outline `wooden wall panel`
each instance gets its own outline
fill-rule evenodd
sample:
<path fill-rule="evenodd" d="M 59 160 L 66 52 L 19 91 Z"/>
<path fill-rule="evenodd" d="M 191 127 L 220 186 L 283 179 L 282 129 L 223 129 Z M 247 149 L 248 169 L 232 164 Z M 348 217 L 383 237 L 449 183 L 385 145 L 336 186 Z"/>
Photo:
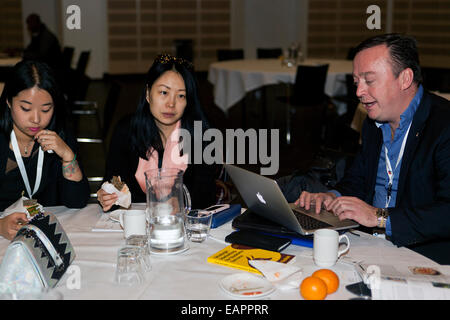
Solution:
<path fill-rule="evenodd" d="M 346 58 L 349 49 L 368 37 L 378 34 L 386 33 L 388 8 L 388 0 L 381 1 L 369 0 L 309 0 L 308 31 L 308 57 Z M 392 0 L 392 32 L 407 33 L 417 38 L 422 65 L 435 66 L 450 66 L 450 0 Z M 381 30 L 369 30 L 366 25 L 366 21 L 369 16 L 366 12 L 367 6 L 377 4 L 381 10 Z"/>
<path fill-rule="evenodd" d="M 417 39 L 421 63 L 424 66 L 450 67 L 450 1 L 446 0 L 398 0 L 394 2 L 393 25 L 393 32 L 404 32 L 412 35 Z"/>
<path fill-rule="evenodd" d="M 387 0 L 382 1 L 366 0 L 337 0 L 333 1 L 325 0 L 309 0 L 308 25 L 308 57 L 321 57 L 342 59 L 346 58 L 349 50 L 363 40 L 373 35 L 385 33 Z M 366 12 L 367 7 L 373 4 L 379 5 L 381 12 L 381 30 L 369 30 L 366 25 L 366 21 L 369 16 Z"/>
<path fill-rule="evenodd" d="M 230 0 L 108 0 L 109 34 L 109 73 L 139 73 L 146 72 L 157 54 L 164 52 L 175 54 L 174 39 L 191 39 L 193 43 L 194 63 L 197 70 L 207 70 L 210 63 L 216 60 L 216 52 L 218 48 L 230 48 Z"/>
<path fill-rule="evenodd" d="M 13 50 L 15 51 L 24 49 L 23 38 L 23 31 L 22 10 L 21 1 L 13 0 L 0 0 L 0 52 Z"/>

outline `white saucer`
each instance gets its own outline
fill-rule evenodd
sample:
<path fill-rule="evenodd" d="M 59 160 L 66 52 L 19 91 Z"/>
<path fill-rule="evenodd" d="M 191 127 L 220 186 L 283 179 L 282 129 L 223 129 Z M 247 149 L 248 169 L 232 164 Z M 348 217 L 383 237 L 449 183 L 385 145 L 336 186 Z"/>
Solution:
<path fill-rule="evenodd" d="M 269 295 L 276 289 L 269 281 L 262 277 L 248 273 L 237 273 L 228 276 L 224 278 L 219 282 L 219 286 L 228 294 L 234 297 L 241 299 L 255 299 L 263 297 Z"/>

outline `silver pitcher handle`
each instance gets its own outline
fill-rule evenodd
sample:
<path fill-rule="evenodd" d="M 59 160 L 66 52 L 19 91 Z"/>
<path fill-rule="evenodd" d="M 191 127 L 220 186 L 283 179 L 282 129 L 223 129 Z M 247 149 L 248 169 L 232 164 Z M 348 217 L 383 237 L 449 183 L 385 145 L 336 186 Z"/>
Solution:
<path fill-rule="evenodd" d="M 183 192 L 185 204 L 185 210 L 187 214 L 191 209 L 191 197 L 189 192 L 188 189 L 184 183 L 183 186 Z"/>

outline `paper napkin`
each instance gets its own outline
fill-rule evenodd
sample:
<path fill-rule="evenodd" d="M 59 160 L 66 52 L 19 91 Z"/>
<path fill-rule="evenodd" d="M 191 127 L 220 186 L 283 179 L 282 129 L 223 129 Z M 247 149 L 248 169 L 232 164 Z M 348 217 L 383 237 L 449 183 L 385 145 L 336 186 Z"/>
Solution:
<path fill-rule="evenodd" d="M 269 281 L 278 288 L 282 290 L 298 288 L 302 280 L 302 268 L 291 265 L 273 261 L 265 260 L 249 260 L 249 264 L 260 271 L 265 277 Z"/>
<path fill-rule="evenodd" d="M 108 182 L 104 182 L 101 187 L 105 192 L 109 193 L 113 193 L 117 194 L 118 198 L 116 202 L 114 204 L 125 208 L 129 208 L 131 204 L 131 194 L 127 187 L 125 191 L 126 192 L 122 192 L 117 189 L 114 185 Z"/>

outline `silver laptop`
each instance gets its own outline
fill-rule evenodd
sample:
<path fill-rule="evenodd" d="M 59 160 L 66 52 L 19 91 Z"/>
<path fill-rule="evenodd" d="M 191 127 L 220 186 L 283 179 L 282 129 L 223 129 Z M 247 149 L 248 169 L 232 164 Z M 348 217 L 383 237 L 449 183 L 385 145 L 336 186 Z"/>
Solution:
<path fill-rule="evenodd" d="M 322 209 L 320 213 L 316 215 L 314 207 L 308 211 L 287 202 L 279 187 L 275 181 L 271 179 L 232 165 L 224 164 L 225 168 L 236 186 L 247 206 L 252 212 L 277 223 L 291 230 L 303 235 L 307 235 L 312 234 L 315 230 L 325 228 L 337 230 L 355 228 L 360 225 L 352 220 L 346 219 L 341 221 L 330 212 Z"/>

